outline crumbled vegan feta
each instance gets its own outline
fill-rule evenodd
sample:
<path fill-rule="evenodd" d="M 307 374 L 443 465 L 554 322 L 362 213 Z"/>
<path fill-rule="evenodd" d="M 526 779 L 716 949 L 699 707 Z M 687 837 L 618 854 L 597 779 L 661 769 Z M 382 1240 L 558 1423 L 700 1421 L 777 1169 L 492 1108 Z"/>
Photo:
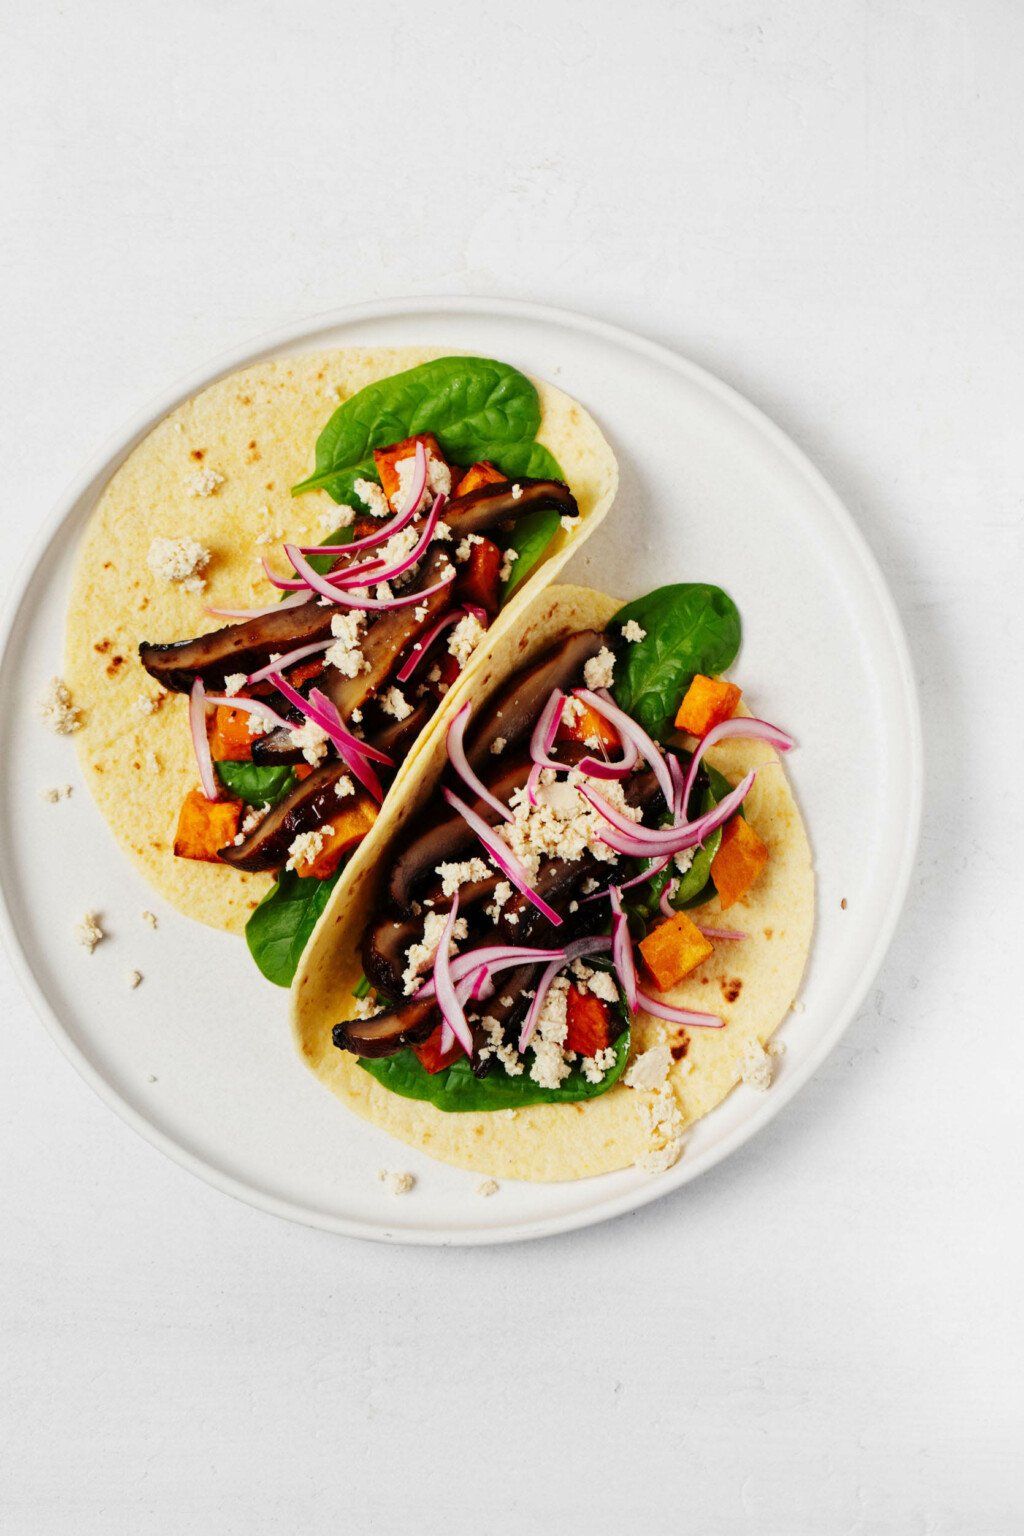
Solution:
<path fill-rule="evenodd" d="M 362 671 L 369 671 L 369 664 L 361 650 L 362 635 L 366 620 L 366 611 L 358 609 L 351 609 L 333 615 L 331 622 L 331 631 L 336 642 L 325 652 L 325 662 L 336 668 L 346 677 L 355 677 Z"/>
<path fill-rule="evenodd" d="M 91 955 L 99 943 L 105 938 L 105 934 L 100 925 L 97 914 L 93 912 L 86 912 L 73 927 L 73 935 L 77 943 L 84 947 Z"/>
<path fill-rule="evenodd" d="M 391 516 L 391 509 L 386 496 L 381 486 L 375 482 L 365 479 L 356 479 L 353 484 L 353 491 L 365 505 L 371 515 L 375 517 L 382 518 Z"/>
<path fill-rule="evenodd" d="M 648 1097 L 641 1102 L 641 1110 L 649 1135 L 649 1145 L 636 1161 L 638 1166 L 651 1173 L 663 1172 L 676 1163 L 684 1147 L 683 1120 L 671 1082 L 665 1081 Z"/>
<path fill-rule="evenodd" d="M 380 706 L 383 712 L 400 722 L 412 714 L 412 706 L 397 686 L 392 686 L 380 700 Z"/>
<path fill-rule="evenodd" d="M 224 483 L 226 477 L 210 467 L 206 466 L 195 471 L 188 477 L 187 484 L 188 491 L 191 496 L 207 498 L 215 494 L 220 485 Z"/>
<path fill-rule="evenodd" d="M 517 501 L 522 498 L 523 493 L 521 485 L 517 482 L 512 484 L 511 494 L 513 500 Z"/>
<path fill-rule="evenodd" d="M 492 754 L 499 755 L 504 751 L 507 744 L 506 738 L 499 736 L 492 742 L 490 750 Z"/>
<path fill-rule="evenodd" d="M 427 447 L 426 454 L 427 477 L 424 492 L 415 510 L 420 511 L 427 499 L 432 499 L 438 494 L 450 495 L 452 486 L 451 471 L 445 463 L 437 459 Z M 395 509 L 408 510 L 407 505 L 415 464 L 415 452 L 397 461 L 394 466 L 400 484 L 394 498 Z"/>
<path fill-rule="evenodd" d="M 69 784 L 45 788 L 40 793 L 43 800 L 48 803 L 56 803 L 63 799 L 67 799 L 71 798 L 73 791 L 73 786 Z"/>
<path fill-rule="evenodd" d="M 567 1053 L 564 1048 L 568 1030 L 567 1005 L 570 982 L 566 976 L 557 976 L 552 982 L 545 996 L 537 1021 L 536 1029 L 529 1048 L 533 1050 L 534 1056 L 529 1075 L 540 1087 L 557 1089 L 570 1073 L 573 1053 Z"/>
<path fill-rule="evenodd" d="M 478 856 L 461 862 L 445 862 L 436 867 L 435 873 L 441 878 L 443 897 L 452 897 L 461 886 L 474 882 L 487 879 L 492 872 L 487 863 Z"/>
<path fill-rule="evenodd" d="M 444 521 L 439 519 L 435 526 L 434 532 L 432 536 L 432 542 L 447 542 L 452 540 L 452 531 L 450 525 Z"/>
<path fill-rule="evenodd" d="M 162 691 L 154 696 L 143 694 L 136 699 L 134 706 L 135 711 L 142 716 L 151 715 L 159 710 L 168 695 Z"/>
<path fill-rule="evenodd" d="M 576 720 L 584 715 L 586 707 L 581 700 L 573 696 L 569 696 L 564 700 L 560 719 L 560 723 L 568 727 L 572 726 Z"/>
<path fill-rule="evenodd" d="M 198 591 L 205 587 L 205 578 L 199 574 L 208 566 L 211 556 L 209 551 L 197 540 L 188 536 L 177 538 L 156 537 L 152 540 L 147 556 L 147 563 L 154 574 L 170 583 L 180 584 L 186 591 Z"/>
<path fill-rule="evenodd" d="M 742 1080 L 746 1085 L 764 1093 L 770 1088 L 773 1078 L 772 1056 L 755 1040 L 749 1046 L 743 1060 L 741 1072 Z"/>
<path fill-rule="evenodd" d="M 587 979 L 586 986 L 588 991 L 600 1000 L 615 1004 L 618 1000 L 618 990 L 613 977 L 608 971 L 600 970 L 594 970 Z"/>
<path fill-rule="evenodd" d="M 481 1197 L 486 1198 L 490 1197 L 497 1193 L 500 1187 L 497 1181 L 492 1178 L 487 1178 L 480 1182 L 476 1187 L 476 1194 Z"/>
<path fill-rule="evenodd" d="M 637 1055 L 622 1079 L 627 1087 L 642 1090 L 655 1090 L 666 1080 L 672 1063 L 671 1050 L 667 1044 L 658 1044 Z"/>
<path fill-rule="evenodd" d="M 519 557 L 519 552 L 515 549 L 510 547 L 503 552 L 503 563 L 499 571 L 499 579 L 503 582 L 510 580 L 512 572 L 512 565 Z"/>
<path fill-rule="evenodd" d="M 455 658 L 461 668 L 465 668 L 476 646 L 484 633 L 484 628 L 479 619 L 473 614 L 466 614 L 454 627 L 448 640 L 448 650 Z"/>
<path fill-rule="evenodd" d="M 336 782 L 334 788 L 335 795 L 340 799 L 356 794 L 353 781 L 351 777 L 347 775 L 342 775 Z"/>
<path fill-rule="evenodd" d="M 463 563 L 470 558 L 473 544 L 484 543 L 483 535 L 472 533 L 461 540 L 455 551 L 455 559 L 457 563 Z"/>
<path fill-rule="evenodd" d="M 247 712 L 246 719 L 247 730 L 250 737 L 262 736 L 269 733 L 272 728 L 269 722 L 254 712 Z"/>
<path fill-rule="evenodd" d="M 507 1075 L 512 1076 L 523 1075 L 524 1064 L 518 1052 L 513 1045 L 505 1041 L 503 1030 L 499 1023 L 490 1016 L 486 1016 L 480 1021 L 488 1033 L 488 1043 L 479 1050 L 479 1060 L 486 1060 L 493 1056 L 501 1063 Z"/>
<path fill-rule="evenodd" d="M 643 640 L 646 636 L 647 631 L 643 629 L 636 620 L 631 619 L 620 628 L 624 639 L 628 642 L 637 643 Z"/>
<path fill-rule="evenodd" d="M 513 790 L 508 801 L 514 820 L 500 826 L 497 833 L 533 875 L 537 873 L 542 856 L 578 860 L 586 851 L 607 864 L 616 862 L 616 855 L 600 836 L 607 824 L 602 815 L 579 793 L 579 786 L 590 783 L 588 777 L 572 769 L 565 781 L 559 781 L 553 769 L 543 769 L 535 794 L 536 805 L 531 805 L 525 787 Z M 640 809 L 627 805 L 621 782 L 603 779 L 597 786 L 602 794 L 630 819 L 640 821 Z"/>
<path fill-rule="evenodd" d="M 587 687 L 593 690 L 611 687 L 613 682 L 615 656 L 607 647 L 603 647 L 596 656 L 587 660 L 584 667 L 584 676 Z"/>
<path fill-rule="evenodd" d="M 241 671 L 240 673 L 230 674 L 225 677 L 224 686 L 224 691 L 226 695 L 232 695 L 237 694 L 247 680 L 247 674 Z"/>
<path fill-rule="evenodd" d="M 296 869 L 303 863 L 314 863 L 329 836 L 333 835 L 334 827 L 329 824 L 320 828 L 298 834 L 289 846 L 288 852 L 289 856 L 285 867 L 289 870 Z"/>
<path fill-rule="evenodd" d="M 368 994 L 362 997 L 354 997 L 351 1006 L 351 1015 L 356 1018 L 365 1020 L 376 1016 L 383 1011 L 382 1006 L 374 1001 L 374 999 Z"/>
<path fill-rule="evenodd" d="M 37 703 L 39 718 L 57 734 L 67 735 L 77 731 L 82 725 L 79 708 L 73 705 L 71 693 L 64 681 L 58 677 L 52 677 L 42 692 Z"/>
<path fill-rule="evenodd" d="M 356 517 L 356 509 L 349 504 L 340 504 L 335 508 L 320 514 L 317 520 L 318 526 L 328 532 L 350 526 Z"/>
<path fill-rule="evenodd" d="M 137 970 L 133 970 L 128 973 L 126 978 L 128 987 L 133 990 L 137 988 L 141 983 L 143 979 L 142 973 Z"/>
<path fill-rule="evenodd" d="M 302 725 L 289 731 L 289 737 L 292 744 L 300 748 L 306 761 L 312 766 L 317 766 L 327 754 L 328 735 L 313 719 L 306 719 Z"/>
<path fill-rule="evenodd" d="M 598 1050 L 593 1057 L 584 1057 L 581 1061 L 581 1068 L 586 1081 L 595 1084 L 602 1082 L 615 1063 L 615 1051 L 609 1047 Z"/>
<path fill-rule="evenodd" d="M 572 516 L 570 515 L 563 515 L 560 519 L 561 526 L 565 531 L 570 532 L 574 531 L 581 521 L 579 515 Z"/>
<path fill-rule="evenodd" d="M 494 890 L 492 903 L 485 907 L 485 912 L 493 921 L 497 921 L 505 904 L 511 899 L 512 893 L 511 883 L 507 881 L 499 881 Z"/>
<path fill-rule="evenodd" d="M 692 865 L 697 849 L 686 849 L 674 855 L 674 862 L 676 870 L 681 874 L 687 873 Z"/>
<path fill-rule="evenodd" d="M 418 977 L 432 964 L 447 920 L 447 914 L 429 911 L 424 922 L 423 941 L 411 945 L 406 953 L 407 965 L 402 977 L 404 993 L 409 996 L 416 990 Z M 459 917 L 454 923 L 449 948 L 449 954 L 455 954 L 458 942 L 465 939 L 469 933 L 466 919 Z"/>

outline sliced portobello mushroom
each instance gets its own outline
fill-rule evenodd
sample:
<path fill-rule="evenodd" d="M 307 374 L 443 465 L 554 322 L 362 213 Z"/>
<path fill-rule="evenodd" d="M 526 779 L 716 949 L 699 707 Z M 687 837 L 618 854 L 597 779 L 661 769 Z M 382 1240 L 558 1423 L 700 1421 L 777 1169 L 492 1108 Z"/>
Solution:
<path fill-rule="evenodd" d="M 539 716 L 554 689 L 567 689 L 582 684 L 584 664 L 598 653 L 609 641 L 604 632 L 585 630 L 567 637 L 546 651 L 528 668 L 515 673 L 487 702 L 467 731 L 466 750 L 471 767 L 482 776 L 496 740 L 504 738 L 507 750 L 531 734 Z"/>
<path fill-rule="evenodd" d="M 407 951 L 411 945 L 421 942 L 423 937 L 423 919 L 415 917 L 398 921 L 387 915 L 372 921 L 365 929 L 362 946 L 362 957 L 364 972 L 373 986 L 388 996 L 402 997 L 404 993 L 403 976 L 408 964 Z"/>
<path fill-rule="evenodd" d="M 336 759 L 318 767 L 271 810 L 261 823 L 238 845 L 231 844 L 219 851 L 219 858 L 235 868 L 251 871 L 275 870 L 287 863 L 289 846 L 299 834 L 313 830 L 327 823 L 340 804 L 335 792 L 335 784 L 349 771 L 344 763 Z"/>
<path fill-rule="evenodd" d="M 425 820 L 398 854 L 389 875 L 387 890 L 388 901 L 395 911 L 404 917 L 411 916 L 414 895 L 421 882 L 430 878 L 440 863 L 460 860 L 476 843 L 475 835 L 459 814 L 441 801 L 434 803 Z M 513 790 L 526 784 L 531 765 L 528 757 L 520 755 L 513 761 L 491 760 L 502 765 L 491 777 L 488 787 L 500 800 L 507 801 Z M 467 802 L 493 826 L 499 819 L 498 812 L 466 791 Z"/>
<path fill-rule="evenodd" d="M 523 477 L 514 483 L 509 481 L 490 484 L 450 501 L 444 511 L 444 519 L 459 538 L 519 519 L 529 512 L 545 509 L 557 510 L 561 515 L 577 516 L 579 510 L 575 498 L 564 481 Z"/>
<path fill-rule="evenodd" d="M 322 690 L 339 711 L 344 722 L 348 723 L 354 710 L 363 708 L 370 699 L 385 688 L 400 657 L 428 629 L 451 603 L 451 585 L 425 598 L 422 603 L 383 611 L 373 624 L 369 626 L 362 644 L 362 653 L 368 667 L 350 679 L 336 669 L 328 669 L 329 676 Z M 437 584 L 451 565 L 445 546 L 435 545 L 427 556 L 413 585 L 406 590 L 422 590 Z"/>
<path fill-rule="evenodd" d="M 272 652 L 284 653 L 303 645 L 330 638 L 333 608 L 322 605 L 313 597 L 309 602 L 250 620 L 226 626 L 196 638 L 163 645 L 143 641 L 138 648 L 144 669 L 167 690 L 188 693 L 198 675 L 211 692 L 222 688 L 227 676 L 241 672 L 248 674 L 266 664 Z"/>
<path fill-rule="evenodd" d="M 368 1058 L 380 1058 L 395 1054 L 404 1046 L 421 1042 L 427 1038 L 440 1021 L 440 1011 L 434 999 L 419 1001 L 408 1001 L 370 1019 L 353 1019 L 340 1022 L 333 1027 L 332 1036 L 335 1047 Z"/>

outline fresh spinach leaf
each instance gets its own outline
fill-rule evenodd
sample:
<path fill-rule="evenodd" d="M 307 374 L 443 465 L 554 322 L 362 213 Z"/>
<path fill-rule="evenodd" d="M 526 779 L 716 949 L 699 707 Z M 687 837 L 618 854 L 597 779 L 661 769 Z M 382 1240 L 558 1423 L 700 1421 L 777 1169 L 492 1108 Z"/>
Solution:
<path fill-rule="evenodd" d="M 373 1060 L 359 1058 L 359 1065 L 386 1088 L 402 1096 L 425 1101 L 446 1112 L 474 1112 L 523 1107 L 534 1104 L 580 1102 L 595 1098 L 606 1092 L 622 1075 L 629 1054 L 630 1032 L 627 1027 L 614 1044 L 615 1062 L 603 1080 L 596 1084 L 588 1082 L 577 1063 L 558 1089 L 540 1088 L 527 1073 L 512 1078 L 498 1065 L 484 1078 L 476 1078 L 464 1056 L 443 1072 L 430 1074 L 423 1068 L 413 1051 L 407 1047 L 392 1057 Z"/>
<path fill-rule="evenodd" d="M 300 878 L 292 871 L 282 870 L 273 886 L 254 911 L 246 924 L 246 940 L 251 954 L 262 974 L 270 981 L 282 987 L 290 986 L 302 953 L 341 873 L 341 866 L 328 879 Z"/>
<path fill-rule="evenodd" d="M 326 490 L 337 502 L 349 497 L 355 469 L 365 474 L 374 450 L 420 432 L 433 431 L 448 459 L 466 465 L 485 457 L 531 460 L 529 451 L 540 423 L 540 405 L 535 387 L 526 376 L 507 364 L 477 357 L 445 357 L 374 382 L 338 406 L 316 441 L 316 471 L 293 489 L 295 494 L 318 488 Z M 527 473 L 510 463 L 506 472 Z"/>
<path fill-rule="evenodd" d="M 514 479 L 519 476 L 546 479 L 565 479 L 561 467 L 550 451 L 543 444 L 534 441 L 494 445 L 482 448 L 476 453 L 476 460 L 486 459 L 495 464 L 507 478 Z"/>
<path fill-rule="evenodd" d="M 559 513 L 553 509 L 538 508 L 519 519 L 510 534 L 499 536 L 502 550 L 513 549 L 518 550 L 518 557 L 512 565 L 509 577 L 502 587 L 501 598 L 502 605 L 538 564 L 559 527 Z"/>
<path fill-rule="evenodd" d="M 726 670 L 738 653 L 741 637 L 740 616 L 734 603 L 722 589 L 708 584 L 677 584 L 663 587 L 622 607 L 614 621 L 617 629 L 633 618 L 647 633 L 642 641 L 629 644 L 617 662 L 613 691 L 617 704 L 631 714 L 654 738 L 662 739 L 670 728 L 680 702 L 695 674 L 716 675 Z"/>
<path fill-rule="evenodd" d="M 285 765 L 278 766 L 235 761 L 217 761 L 214 765 L 221 782 L 229 793 L 251 805 L 274 804 L 293 788 L 296 781 L 293 768 Z"/>

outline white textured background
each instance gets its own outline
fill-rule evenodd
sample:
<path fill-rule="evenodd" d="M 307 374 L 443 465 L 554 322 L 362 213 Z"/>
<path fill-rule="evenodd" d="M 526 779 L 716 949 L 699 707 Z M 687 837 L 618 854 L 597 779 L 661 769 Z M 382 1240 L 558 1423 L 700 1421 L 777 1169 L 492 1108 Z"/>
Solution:
<path fill-rule="evenodd" d="M 7 0 L 0 7 L 0 450 L 5 583 L 40 518 L 82 462 L 143 401 L 208 357 L 258 332 L 352 300 L 406 293 L 502 293 L 577 306 L 663 339 L 749 394 L 809 451 L 859 519 L 902 608 L 921 681 L 929 762 L 923 843 L 906 917 L 868 1005 L 816 1081 L 754 1143 L 702 1181 L 635 1217 L 564 1239 L 497 1251 L 384 1250 L 289 1227 L 231 1202 L 164 1161 L 92 1098 L 39 1027 L 0 957 L 0 1528 L 21 1535 L 511 1531 L 781 1533 L 1018 1533 L 1023 1529 L 1020 1294 L 1022 1158 L 1020 727 L 1022 529 L 1024 11 L 1010 0 L 818 0 L 390 5 Z"/>

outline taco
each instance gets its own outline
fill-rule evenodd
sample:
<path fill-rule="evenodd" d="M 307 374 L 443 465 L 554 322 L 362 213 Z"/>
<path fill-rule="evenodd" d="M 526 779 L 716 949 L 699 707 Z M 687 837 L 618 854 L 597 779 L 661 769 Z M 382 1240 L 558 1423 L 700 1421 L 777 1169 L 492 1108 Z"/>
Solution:
<path fill-rule="evenodd" d="M 137 446 L 109 483 L 86 529 L 70 599 L 65 676 L 85 723 L 76 740 L 86 781 L 120 843 L 156 889 L 187 915 L 246 936 L 263 973 L 284 986 L 348 856 L 378 818 L 382 800 L 412 770 L 424 732 L 441 701 L 468 689 L 480 637 L 499 638 L 606 513 L 618 484 L 615 457 L 590 415 L 567 395 L 494 360 L 407 349 L 329 351 L 260 363 L 221 380 L 174 411 Z"/>
<path fill-rule="evenodd" d="M 770 1038 L 794 1001 L 808 954 L 813 918 L 813 877 L 806 833 L 779 758 L 794 744 L 784 730 L 749 716 L 739 688 L 721 678 L 740 647 L 740 615 L 720 588 L 690 584 L 667 587 L 627 605 L 588 589 L 555 585 L 533 599 L 515 630 L 487 637 L 475 667 L 471 696 L 445 706 L 396 798 L 360 848 L 314 933 L 293 985 L 291 1019 L 305 1063 L 348 1107 L 412 1146 L 462 1168 L 531 1180 L 575 1179 L 638 1163 L 657 1172 L 676 1161 L 689 1125 L 717 1105 L 742 1078 L 763 1087 L 771 1078 Z"/>

